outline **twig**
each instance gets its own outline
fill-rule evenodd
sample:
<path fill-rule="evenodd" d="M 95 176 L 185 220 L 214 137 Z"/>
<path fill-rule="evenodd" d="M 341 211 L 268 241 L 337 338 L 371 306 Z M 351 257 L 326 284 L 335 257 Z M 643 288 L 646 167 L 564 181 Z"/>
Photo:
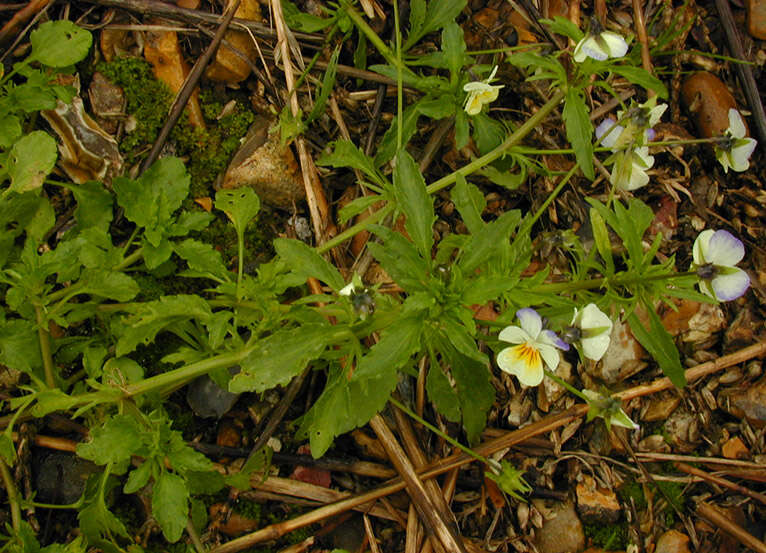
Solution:
<path fill-rule="evenodd" d="M 13 35 L 22 24 L 46 8 L 51 0 L 32 0 L 24 7 L 16 13 L 13 16 L 0 30 L 0 44 L 4 44 L 9 41 Z"/>
<path fill-rule="evenodd" d="M 433 502 L 421 479 L 417 474 L 408 457 L 383 419 L 380 415 L 375 415 L 369 423 L 386 451 L 391 461 L 405 482 L 409 494 L 427 531 L 431 531 L 437 540 L 432 542 L 433 546 L 441 545 L 446 553 L 467 553 L 452 521 L 446 521 L 444 515 Z"/>
<path fill-rule="evenodd" d="M 652 74 L 652 64 L 649 50 L 648 39 L 644 20 L 643 9 L 644 2 L 640 0 L 632 0 L 633 14 L 634 22 L 636 31 L 641 48 L 642 67 L 649 73 Z M 649 97 L 653 96 L 657 93 L 650 89 L 647 90 Z"/>
<path fill-rule="evenodd" d="M 743 486 L 741 486 L 728 480 L 708 473 L 685 463 L 676 463 L 675 466 L 681 471 L 701 478 L 708 481 L 737 492 L 757 500 L 766 505 L 766 495 L 749 489 Z"/>
<path fill-rule="evenodd" d="M 744 529 L 730 520 L 710 505 L 701 501 L 697 506 L 697 514 L 711 522 L 714 526 L 719 528 L 739 541 L 748 548 L 758 553 L 766 553 L 766 544 L 753 536 Z"/>
<path fill-rule="evenodd" d="M 238 8 L 241 0 L 232 0 L 225 10 L 218 28 L 214 37 L 201 57 L 197 60 L 189 74 L 186 78 L 182 87 L 176 96 L 171 107 L 166 121 L 161 129 L 151 150 L 142 163 L 141 168 L 141 174 L 156 161 L 171 131 L 176 124 L 201 78 L 204 71 L 221 42 L 233 18 L 234 14 Z"/>
<path fill-rule="evenodd" d="M 716 0 L 716 6 L 727 37 L 729 48 L 733 56 L 744 62 L 734 64 L 746 98 L 752 113 L 759 139 L 762 144 L 766 143 L 766 115 L 760 97 L 759 91 L 750 64 L 744 63 L 746 59 L 728 0 Z"/>

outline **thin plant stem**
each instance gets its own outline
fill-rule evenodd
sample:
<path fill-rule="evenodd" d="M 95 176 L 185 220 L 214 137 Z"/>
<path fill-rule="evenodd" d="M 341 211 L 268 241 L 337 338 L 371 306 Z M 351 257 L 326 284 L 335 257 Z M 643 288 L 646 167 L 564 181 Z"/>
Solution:
<path fill-rule="evenodd" d="M 17 489 L 14 482 L 8 466 L 3 459 L 0 459 L 0 477 L 2 478 L 6 491 L 8 504 L 10 504 L 11 518 L 13 528 L 16 533 L 20 532 L 21 524 L 21 513 Z"/>
<path fill-rule="evenodd" d="M 558 384 L 566 389 L 571 393 L 587 402 L 588 398 L 580 391 L 575 388 L 557 375 L 552 371 L 546 367 L 544 367 L 544 371 L 545 375 L 553 380 Z"/>
<path fill-rule="evenodd" d="M 43 312 L 43 307 L 38 304 L 34 305 L 41 355 L 44 367 L 46 384 L 51 389 L 56 388 L 56 382 L 50 342 L 50 336 L 48 328 L 48 320 Z"/>
<path fill-rule="evenodd" d="M 186 529 L 187 532 L 197 553 L 205 553 L 206 549 L 199 536 L 190 518 L 187 522 Z"/>

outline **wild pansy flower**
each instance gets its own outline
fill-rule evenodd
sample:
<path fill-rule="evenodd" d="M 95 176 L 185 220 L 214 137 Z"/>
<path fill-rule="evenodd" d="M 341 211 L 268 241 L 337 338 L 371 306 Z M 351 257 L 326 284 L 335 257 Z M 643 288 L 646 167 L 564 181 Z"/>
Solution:
<path fill-rule="evenodd" d="M 365 287 L 359 275 L 354 273 L 351 282 L 341 289 L 337 294 L 349 297 L 353 307 L 359 317 L 363 320 L 373 313 L 375 306 L 374 300 L 369 289 Z"/>
<path fill-rule="evenodd" d="M 618 426 L 633 430 L 638 429 L 639 425 L 633 422 L 627 415 L 621 407 L 620 401 L 609 396 L 587 389 L 583 389 L 582 393 L 586 396 L 589 407 L 586 420 L 590 421 L 597 417 L 603 418 L 608 429 L 612 425 Z"/>
<path fill-rule="evenodd" d="M 505 85 L 491 85 L 489 84 L 493 79 L 498 69 L 495 65 L 489 77 L 483 81 L 471 82 L 464 85 L 463 90 L 469 93 L 464 106 L 465 111 L 470 115 L 478 115 L 482 110 L 484 104 L 488 104 L 497 99 L 500 90 Z"/>
<path fill-rule="evenodd" d="M 611 58 L 617 58 L 622 57 L 628 52 L 628 46 L 624 38 L 618 34 L 611 31 L 604 30 L 596 18 L 593 18 L 591 24 L 591 32 L 582 39 L 576 46 L 574 51 L 573 58 L 577 63 L 582 63 L 588 57 L 601 61 Z"/>
<path fill-rule="evenodd" d="M 609 180 L 614 186 L 620 189 L 630 191 L 644 186 L 649 183 L 649 177 L 646 171 L 652 167 L 654 162 L 654 157 L 648 154 L 648 147 L 644 146 L 640 146 L 633 149 L 628 149 L 618 152 L 614 156 L 614 165 Z"/>
<path fill-rule="evenodd" d="M 745 137 L 746 129 L 741 115 L 737 110 L 732 108 L 728 113 L 729 126 L 726 130 L 722 139 L 719 140 L 715 147 L 716 157 L 723 167 L 725 172 L 728 173 L 729 167 L 738 173 L 749 169 L 749 159 L 757 144 L 756 139 Z"/>
<path fill-rule="evenodd" d="M 565 342 L 577 345 L 583 356 L 594 361 L 599 361 L 603 356 L 608 348 L 613 324 L 610 318 L 597 307 L 594 303 L 590 303 L 581 310 L 575 309 L 574 315 L 569 327 L 562 333 L 562 338 Z"/>
<path fill-rule="evenodd" d="M 750 284 L 750 279 L 746 272 L 734 266 L 744 257 L 744 247 L 741 241 L 725 230 L 716 230 L 709 229 L 700 233 L 693 245 L 693 262 L 690 269 L 695 271 L 700 279 L 699 285 L 702 292 L 720 301 L 730 301 L 738 298 L 746 292 Z"/>
<path fill-rule="evenodd" d="M 556 370 L 560 358 L 557 349 L 568 350 L 570 346 L 559 338 L 553 331 L 543 329 L 543 323 L 541 317 L 534 309 L 524 308 L 517 311 L 516 315 L 519 320 L 521 326 L 508 326 L 500 332 L 498 338 L 503 341 L 518 345 L 503 349 L 497 356 L 497 363 L 501 370 L 516 376 L 524 386 L 536 386 L 541 383 L 544 375 L 543 360 L 550 370 Z"/>

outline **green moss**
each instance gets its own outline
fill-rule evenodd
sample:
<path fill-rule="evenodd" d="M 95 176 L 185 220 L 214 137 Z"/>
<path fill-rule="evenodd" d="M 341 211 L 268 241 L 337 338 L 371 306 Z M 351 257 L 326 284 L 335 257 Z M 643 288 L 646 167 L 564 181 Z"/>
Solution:
<path fill-rule="evenodd" d="M 632 499 L 637 511 L 641 511 L 647 508 L 647 502 L 641 484 L 634 480 L 631 480 L 624 483 L 617 491 L 617 493 L 622 503 L 630 504 Z"/>
<path fill-rule="evenodd" d="M 260 520 L 262 512 L 262 505 L 253 501 L 245 499 L 240 496 L 240 497 L 233 506 L 233 510 L 239 514 L 253 520 Z"/>
<path fill-rule="evenodd" d="M 177 155 L 188 158 L 187 167 L 191 177 L 190 197 L 195 198 L 212 195 L 212 184 L 218 176 L 224 172 L 231 158 L 240 145 L 240 140 L 247 132 L 255 117 L 245 101 L 238 101 L 231 113 L 217 119 L 224 105 L 212 90 L 200 93 L 200 103 L 203 114 L 209 124 L 205 129 L 191 125 L 185 112 L 171 133 L 170 138 L 175 145 Z M 141 159 L 155 141 L 164 122 L 173 99 L 173 94 L 165 84 L 155 78 L 150 64 L 141 58 L 124 57 L 108 63 L 102 62 L 95 67 L 110 80 L 124 89 L 127 103 L 126 111 L 136 119 L 137 128 L 123 137 L 119 144 L 128 165 L 132 165 Z"/>
<path fill-rule="evenodd" d="M 584 524 L 584 532 L 586 536 L 592 540 L 593 544 L 606 550 L 625 550 L 628 543 L 628 531 L 626 522 L 619 524 L 611 524 L 607 525 L 601 524 Z"/>

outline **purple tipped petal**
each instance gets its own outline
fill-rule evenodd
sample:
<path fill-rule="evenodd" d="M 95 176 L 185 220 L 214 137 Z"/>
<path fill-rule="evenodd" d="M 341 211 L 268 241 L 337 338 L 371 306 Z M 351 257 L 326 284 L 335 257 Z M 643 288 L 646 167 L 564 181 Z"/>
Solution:
<path fill-rule="evenodd" d="M 533 340 L 536 340 L 542 329 L 542 320 L 539 314 L 533 308 L 524 308 L 517 311 L 516 315 L 520 322 L 521 328 L 527 332 Z"/>
<path fill-rule="evenodd" d="M 748 290 L 750 283 L 749 276 L 743 271 L 737 268 L 736 272 L 716 277 L 711 281 L 711 285 L 716 297 L 722 301 L 730 301 L 740 297 Z"/>
<path fill-rule="evenodd" d="M 564 341 L 554 332 L 550 330 L 543 330 L 539 338 L 541 342 L 552 345 L 553 346 L 564 351 L 569 351 L 570 345 Z"/>
<path fill-rule="evenodd" d="M 715 265 L 726 266 L 730 267 L 736 265 L 744 256 L 745 251 L 742 242 L 726 230 L 719 230 L 714 233 L 710 239 L 707 250 L 704 255 L 707 261 Z"/>

